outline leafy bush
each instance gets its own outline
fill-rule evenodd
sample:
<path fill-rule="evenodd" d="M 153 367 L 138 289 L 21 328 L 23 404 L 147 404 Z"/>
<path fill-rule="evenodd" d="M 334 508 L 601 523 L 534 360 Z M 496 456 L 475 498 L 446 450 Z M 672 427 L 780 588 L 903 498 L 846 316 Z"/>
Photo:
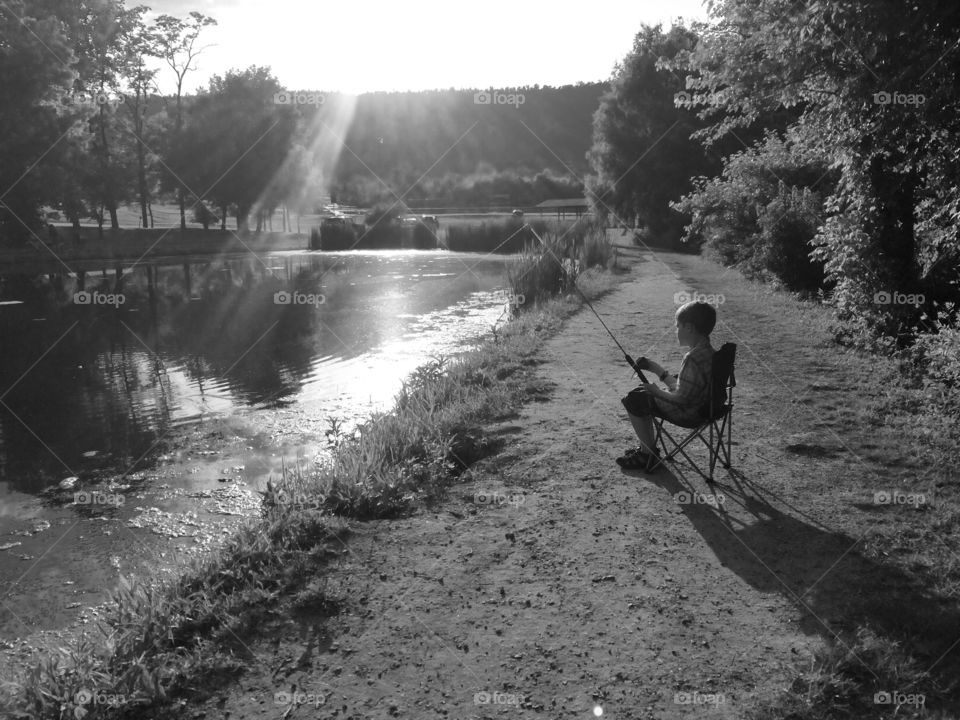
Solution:
<path fill-rule="evenodd" d="M 696 248 L 705 247 L 721 264 L 738 266 L 749 275 L 778 280 L 791 290 L 814 291 L 823 287 L 824 279 L 823 260 L 811 258 L 812 243 L 820 227 L 824 195 L 836 182 L 824 159 L 792 139 L 783 139 L 772 132 L 751 148 L 728 157 L 721 178 L 697 178 L 694 191 L 675 203 L 676 209 L 691 216 L 691 221 L 685 230 L 684 241 Z"/>

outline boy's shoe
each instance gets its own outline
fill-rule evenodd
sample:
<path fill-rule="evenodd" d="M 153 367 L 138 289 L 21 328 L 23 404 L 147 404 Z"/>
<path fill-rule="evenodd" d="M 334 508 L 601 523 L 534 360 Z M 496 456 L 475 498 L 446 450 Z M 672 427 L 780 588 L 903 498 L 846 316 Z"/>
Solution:
<path fill-rule="evenodd" d="M 616 461 L 623 469 L 630 470 L 640 470 L 644 472 L 652 472 L 660 465 L 660 457 L 655 453 L 649 453 L 641 448 L 617 458 Z"/>

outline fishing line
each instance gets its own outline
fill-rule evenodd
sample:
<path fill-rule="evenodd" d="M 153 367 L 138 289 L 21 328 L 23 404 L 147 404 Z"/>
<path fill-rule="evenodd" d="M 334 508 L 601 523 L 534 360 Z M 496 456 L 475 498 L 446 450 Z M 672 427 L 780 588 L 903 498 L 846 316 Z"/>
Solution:
<path fill-rule="evenodd" d="M 620 343 L 606 324 L 582 290 L 578 286 L 574 277 L 573 285 L 583 300 L 593 313 L 608 334 L 623 354 L 628 363 L 631 365 L 637 374 L 644 383 L 649 382 Z M 526 226 L 538 240 L 547 252 L 563 267 L 563 263 L 558 259 L 556 255 L 534 229 L 527 222 Z"/>

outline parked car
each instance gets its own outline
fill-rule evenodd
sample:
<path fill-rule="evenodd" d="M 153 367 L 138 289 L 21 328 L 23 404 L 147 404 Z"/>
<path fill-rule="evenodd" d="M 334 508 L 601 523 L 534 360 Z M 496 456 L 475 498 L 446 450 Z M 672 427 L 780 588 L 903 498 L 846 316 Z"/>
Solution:
<path fill-rule="evenodd" d="M 516 217 L 523 217 L 524 213 L 524 211 L 520 209 L 515 209 L 512 211 L 512 215 Z"/>

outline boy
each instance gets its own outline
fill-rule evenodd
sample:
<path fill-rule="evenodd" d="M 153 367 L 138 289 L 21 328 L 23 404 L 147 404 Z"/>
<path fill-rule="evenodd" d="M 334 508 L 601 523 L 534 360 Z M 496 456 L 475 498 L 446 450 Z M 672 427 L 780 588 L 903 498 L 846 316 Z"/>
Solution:
<path fill-rule="evenodd" d="M 675 318 L 678 344 L 691 348 L 682 359 L 679 377 L 672 376 L 657 363 L 641 356 L 634 367 L 655 373 L 669 390 L 664 390 L 650 383 L 644 383 L 621 399 L 641 444 L 616 460 L 624 469 L 639 469 L 650 473 L 660 461 L 655 445 L 652 417 L 656 416 L 676 424 L 690 423 L 702 420 L 703 407 L 709 402 L 714 350 L 710 344 L 710 334 L 716 325 L 716 309 L 707 303 L 698 301 L 685 303 L 676 311 Z"/>

